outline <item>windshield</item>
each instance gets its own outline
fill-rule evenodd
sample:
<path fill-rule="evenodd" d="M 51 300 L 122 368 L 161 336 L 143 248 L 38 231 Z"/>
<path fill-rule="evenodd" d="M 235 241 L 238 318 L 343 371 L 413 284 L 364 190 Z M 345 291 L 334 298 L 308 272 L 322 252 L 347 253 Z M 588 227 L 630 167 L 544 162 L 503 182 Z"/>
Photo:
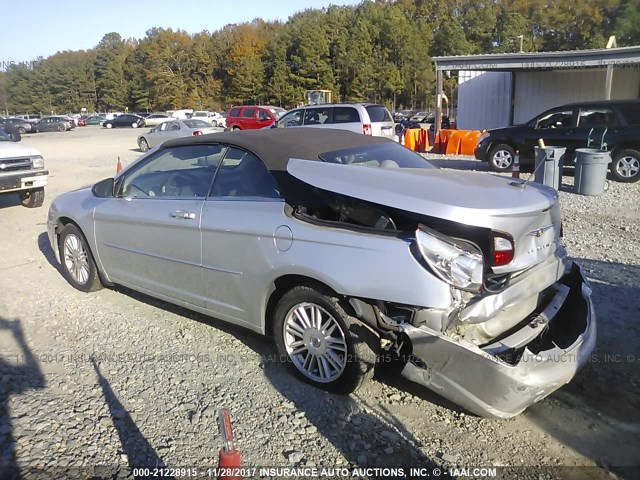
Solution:
<path fill-rule="evenodd" d="M 276 116 L 276 119 L 280 119 L 287 111 L 285 109 L 277 108 L 273 108 L 269 110 Z"/>
<path fill-rule="evenodd" d="M 420 155 L 394 142 L 380 144 L 375 144 L 340 150 L 328 152 L 319 155 L 324 162 L 333 163 L 378 168 L 436 168 Z"/>

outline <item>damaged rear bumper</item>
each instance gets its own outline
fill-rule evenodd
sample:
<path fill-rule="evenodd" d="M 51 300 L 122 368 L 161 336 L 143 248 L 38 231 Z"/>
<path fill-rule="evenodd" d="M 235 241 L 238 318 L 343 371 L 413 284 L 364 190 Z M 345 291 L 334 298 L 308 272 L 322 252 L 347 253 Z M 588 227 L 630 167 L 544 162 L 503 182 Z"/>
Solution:
<path fill-rule="evenodd" d="M 424 386 L 476 414 L 492 418 L 507 418 L 519 414 L 530 405 L 544 398 L 571 380 L 588 359 L 595 346 L 596 336 L 596 324 L 590 289 L 579 267 L 574 263 L 569 272 L 561 278 L 557 285 L 561 300 L 543 332 L 526 345 L 499 355 L 490 353 L 491 349 L 483 349 L 465 342 L 458 342 L 424 326 L 416 327 L 406 324 L 401 327 L 412 343 L 412 360 L 407 364 L 402 372 L 403 376 Z M 533 328 L 525 324 L 524 329 Z"/>

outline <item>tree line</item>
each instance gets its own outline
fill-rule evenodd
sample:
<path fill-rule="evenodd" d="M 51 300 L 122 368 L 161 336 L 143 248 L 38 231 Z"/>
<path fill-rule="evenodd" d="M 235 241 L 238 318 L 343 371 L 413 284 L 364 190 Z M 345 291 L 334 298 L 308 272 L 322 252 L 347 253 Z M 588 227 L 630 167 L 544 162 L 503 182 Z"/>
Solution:
<path fill-rule="evenodd" d="M 15 113 L 97 111 L 159 111 L 182 108 L 221 109 L 234 104 L 266 104 L 289 107 L 305 102 L 305 90 L 326 89 L 333 91 L 334 101 L 371 101 L 384 103 L 391 108 L 432 108 L 434 103 L 435 77 L 431 56 L 515 52 L 520 50 L 520 34 L 524 51 L 553 51 L 604 47 L 609 35 L 616 35 L 619 46 L 640 44 L 640 9 L 638 0 L 451 0 L 366 0 L 357 6 L 333 6 L 323 9 L 307 9 L 292 16 L 285 22 L 256 19 L 251 22 L 228 25 L 216 31 L 191 34 L 181 30 L 151 28 L 142 39 L 124 39 L 116 32 L 106 34 L 94 49 L 79 51 L 65 51 L 27 63 L 12 64 L 0 73 L 0 110 Z M 456 79 L 445 80 L 445 92 L 455 89 Z"/>

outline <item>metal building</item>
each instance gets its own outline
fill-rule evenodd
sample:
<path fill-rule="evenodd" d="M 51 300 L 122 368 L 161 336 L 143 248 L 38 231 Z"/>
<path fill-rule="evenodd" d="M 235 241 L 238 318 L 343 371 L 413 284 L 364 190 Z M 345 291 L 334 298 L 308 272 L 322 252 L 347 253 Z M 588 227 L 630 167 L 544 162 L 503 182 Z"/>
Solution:
<path fill-rule="evenodd" d="M 442 74 L 458 72 L 458 86 L 456 122 L 459 129 L 479 130 L 502 127 L 525 122 L 547 109 L 570 102 L 612 99 L 640 99 L 640 46 L 557 52 L 547 52 L 434 57 L 437 85 L 437 116 L 441 115 L 442 105 Z"/>

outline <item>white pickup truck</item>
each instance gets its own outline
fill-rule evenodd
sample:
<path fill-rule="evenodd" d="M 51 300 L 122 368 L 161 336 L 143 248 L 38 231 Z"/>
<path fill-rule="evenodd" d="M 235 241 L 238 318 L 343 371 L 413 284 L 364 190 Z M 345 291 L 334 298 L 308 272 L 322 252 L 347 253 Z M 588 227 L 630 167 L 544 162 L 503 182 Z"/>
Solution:
<path fill-rule="evenodd" d="M 10 141 L 9 137 L 0 135 L 0 194 L 19 192 L 24 206 L 31 208 L 39 207 L 43 204 L 45 195 L 44 191 L 47 181 L 48 172 L 44 167 L 44 159 L 39 151 L 31 147 Z"/>

